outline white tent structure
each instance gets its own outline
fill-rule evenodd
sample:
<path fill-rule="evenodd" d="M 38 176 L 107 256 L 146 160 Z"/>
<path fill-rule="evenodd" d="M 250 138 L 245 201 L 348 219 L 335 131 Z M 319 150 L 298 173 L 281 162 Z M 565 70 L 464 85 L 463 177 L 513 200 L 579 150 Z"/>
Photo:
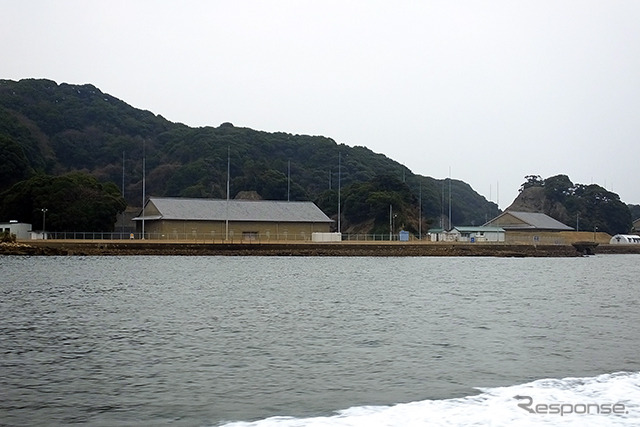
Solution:
<path fill-rule="evenodd" d="M 616 234 L 611 238 L 610 243 L 611 244 L 640 244 L 640 236 L 636 235 Z"/>

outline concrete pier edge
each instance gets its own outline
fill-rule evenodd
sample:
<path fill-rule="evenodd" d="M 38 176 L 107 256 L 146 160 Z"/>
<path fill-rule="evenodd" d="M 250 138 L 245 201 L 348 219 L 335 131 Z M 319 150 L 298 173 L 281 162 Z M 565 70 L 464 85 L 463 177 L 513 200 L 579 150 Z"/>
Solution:
<path fill-rule="evenodd" d="M 584 255 L 571 245 L 480 244 L 476 243 L 405 243 L 397 242 L 375 243 L 351 242 L 329 243 L 296 242 L 274 243 L 212 243 L 200 242 L 105 240 L 39 240 L 37 241 L 20 241 L 14 244 L 1 244 L 0 255 L 81 255 L 90 256 L 109 255 L 113 256 L 136 255 L 225 256 L 384 256 L 388 257 L 411 256 L 482 256 L 505 257 L 569 257 Z M 640 254 L 640 245 L 599 245 L 593 253 L 600 254 L 631 253 Z"/>

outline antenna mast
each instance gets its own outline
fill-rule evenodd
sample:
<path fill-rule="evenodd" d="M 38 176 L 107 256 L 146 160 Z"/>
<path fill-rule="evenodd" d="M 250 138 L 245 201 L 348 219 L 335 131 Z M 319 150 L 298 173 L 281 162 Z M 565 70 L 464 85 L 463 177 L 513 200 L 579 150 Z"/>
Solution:
<path fill-rule="evenodd" d="M 421 183 L 420 181 L 419 188 L 419 240 L 422 240 L 422 198 Z"/>
<path fill-rule="evenodd" d="M 143 206 L 142 209 L 142 234 L 141 239 L 144 240 L 145 238 L 145 212 L 146 190 L 146 141 L 143 141 L 143 183 L 142 202 Z"/>
<path fill-rule="evenodd" d="M 228 145 L 228 154 L 227 171 L 226 194 L 226 206 L 225 229 L 225 241 L 228 241 L 229 233 L 229 209 L 230 187 L 230 149 Z"/>
<path fill-rule="evenodd" d="M 123 151 L 122 156 L 122 194 L 123 200 L 125 197 L 125 151 Z M 121 238 L 124 238 L 125 220 L 125 211 L 123 211 L 122 214 Z"/>
<path fill-rule="evenodd" d="M 338 228 L 338 233 L 342 232 L 341 231 L 341 152 L 339 152 L 339 158 L 338 179 Z"/>
<path fill-rule="evenodd" d="M 290 159 L 288 162 L 288 169 L 287 192 L 287 201 L 290 201 Z"/>
<path fill-rule="evenodd" d="M 449 230 L 453 229 L 452 228 L 451 211 L 451 200 L 452 196 L 451 191 L 451 167 L 449 167 L 449 207 L 448 205 L 449 212 L 449 216 L 448 220 L 449 224 Z"/>

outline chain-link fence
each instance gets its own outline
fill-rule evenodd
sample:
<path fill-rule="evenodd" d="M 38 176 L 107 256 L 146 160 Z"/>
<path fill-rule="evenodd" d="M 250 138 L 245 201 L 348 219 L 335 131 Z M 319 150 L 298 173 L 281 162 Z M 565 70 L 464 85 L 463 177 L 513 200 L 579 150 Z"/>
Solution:
<path fill-rule="evenodd" d="M 31 235 L 32 239 L 65 240 L 118 240 L 137 241 L 141 240 L 187 242 L 194 243 L 266 243 L 289 242 L 314 242 L 313 233 L 259 233 L 253 232 L 235 233 L 231 232 L 227 235 L 219 232 L 201 233 L 195 232 L 179 233 L 175 232 L 162 234 L 145 232 L 144 236 L 139 232 L 51 232 L 47 231 L 45 236 L 41 233 Z M 455 240 L 454 238 L 431 243 L 464 243 L 487 244 L 517 244 L 540 245 L 563 245 L 570 244 L 576 241 L 596 241 L 601 244 L 609 242 L 610 237 L 604 233 L 597 233 L 597 240 L 593 233 L 581 232 L 573 232 L 569 233 L 557 232 L 526 233 L 508 232 L 504 241 L 495 242 L 465 239 Z M 395 234 L 385 233 L 376 234 L 356 233 L 342 233 L 336 241 L 348 242 L 403 242 L 426 243 L 431 242 L 429 235 L 425 234 L 421 237 L 404 232 Z"/>
<path fill-rule="evenodd" d="M 199 233 L 195 232 L 185 233 L 151 233 L 145 232 L 144 236 L 139 232 L 51 232 L 47 231 L 46 235 L 40 234 L 34 235 L 34 239 L 61 240 L 132 240 L 175 241 L 213 243 L 251 243 L 288 242 L 309 242 L 313 241 L 312 233 L 282 233 L 278 234 L 272 233 L 243 233 L 239 235 L 231 233 L 227 236 L 223 233 Z M 360 242 L 419 241 L 419 237 L 409 234 L 391 234 L 387 233 L 377 234 L 353 233 L 342 233 L 341 240 L 346 241 Z M 424 235 L 422 240 L 428 241 L 428 236 Z"/>

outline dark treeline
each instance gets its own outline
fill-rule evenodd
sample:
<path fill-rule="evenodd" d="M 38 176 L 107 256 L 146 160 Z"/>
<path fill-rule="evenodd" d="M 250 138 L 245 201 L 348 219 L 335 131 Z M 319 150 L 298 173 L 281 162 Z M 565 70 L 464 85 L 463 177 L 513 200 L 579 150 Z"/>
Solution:
<path fill-rule="evenodd" d="M 226 198 L 227 161 L 230 157 L 230 182 L 231 198 L 241 191 L 255 191 L 264 199 L 315 201 L 328 215 L 337 215 L 337 193 L 339 182 L 341 187 L 341 211 L 346 229 L 364 232 L 382 227 L 384 213 L 394 204 L 402 226 L 409 230 L 418 230 L 419 201 L 422 202 L 423 226 L 440 225 L 442 212 L 448 215 L 449 182 L 414 174 L 401 164 L 363 147 L 350 147 L 323 136 L 296 135 L 282 132 L 268 133 L 224 123 L 217 127 L 194 128 L 172 122 L 150 112 L 137 109 L 91 85 L 58 84 L 49 80 L 28 79 L 19 81 L 0 80 L 0 190 L 4 195 L 0 213 L 3 217 L 36 223 L 39 217 L 37 202 L 32 200 L 33 213 L 29 218 L 24 187 L 13 186 L 39 175 L 58 177 L 72 172 L 89 175 L 105 185 L 107 196 L 113 196 L 113 185 L 117 186 L 129 206 L 142 206 L 143 157 L 146 165 L 146 195 L 159 196 L 204 197 Z M 488 201 L 461 180 L 451 180 L 452 224 L 481 224 L 498 213 L 497 205 Z M 52 217 L 51 230 L 69 228 L 69 224 L 56 222 Z M 69 185 L 83 181 L 76 175 Z M 24 197 L 8 197 L 20 190 Z M 113 200 L 117 211 L 122 205 L 120 201 Z M 88 210 L 78 215 L 94 215 L 94 211 Z M 51 205 L 51 211 L 62 208 Z M 46 203 L 56 204 L 55 198 Z M 12 218 L 20 212 L 21 218 Z"/>
<path fill-rule="evenodd" d="M 599 231 L 606 232 L 612 235 L 619 233 L 627 233 L 631 230 L 633 213 L 637 211 L 638 206 L 628 206 L 620 200 L 618 195 L 596 184 L 587 185 L 574 183 L 565 175 L 558 175 L 544 179 L 536 175 L 525 176 L 526 181 L 522 185 L 520 189 L 520 195 L 514 202 L 513 206 L 514 210 L 522 209 L 523 205 L 531 210 L 543 212 L 564 223 L 582 231 Z"/>

